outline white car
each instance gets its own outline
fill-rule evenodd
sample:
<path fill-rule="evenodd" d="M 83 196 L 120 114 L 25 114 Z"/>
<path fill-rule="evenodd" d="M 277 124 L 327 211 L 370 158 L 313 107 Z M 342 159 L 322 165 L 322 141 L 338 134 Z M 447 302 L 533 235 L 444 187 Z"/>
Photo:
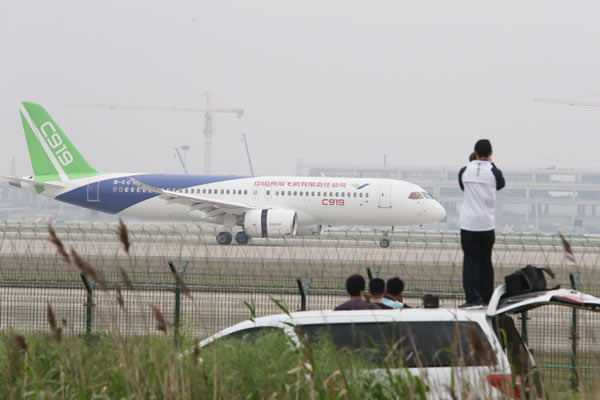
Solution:
<path fill-rule="evenodd" d="M 519 335 L 509 314 L 527 311 L 545 304 L 555 304 L 600 312 L 600 299 L 575 290 L 561 289 L 530 293 L 509 297 L 505 296 L 505 286 L 501 285 L 495 291 L 487 308 L 473 309 L 441 308 L 421 308 L 378 310 L 334 311 L 329 310 L 297 312 L 267 316 L 245 321 L 225 329 L 199 343 L 200 347 L 206 346 L 220 338 L 231 337 L 251 341 L 260 335 L 276 329 L 284 332 L 298 345 L 300 331 L 311 341 L 321 332 L 326 332 L 338 348 L 349 348 L 355 350 L 369 348 L 382 359 L 392 346 L 397 346 L 399 361 L 411 374 L 424 380 L 430 388 L 429 397 L 436 399 L 465 398 L 519 398 L 526 391 L 529 397 L 542 397 L 542 390 L 534 359 Z M 514 368 L 511 372 L 511 362 Z"/>

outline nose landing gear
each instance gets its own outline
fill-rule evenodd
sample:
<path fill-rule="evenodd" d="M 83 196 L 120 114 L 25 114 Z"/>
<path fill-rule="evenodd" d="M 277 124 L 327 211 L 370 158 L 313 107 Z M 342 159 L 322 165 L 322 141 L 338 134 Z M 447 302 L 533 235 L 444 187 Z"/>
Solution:
<path fill-rule="evenodd" d="M 381 248 L 387 248 L 390 246 L 391 242 L 389 238 L 388 237 L 388 232 L 386 231 L 384 231 L 383 236 L 379 243 Z M 394 226 L 391 227 L 393 234 L 394 228 Z"/>

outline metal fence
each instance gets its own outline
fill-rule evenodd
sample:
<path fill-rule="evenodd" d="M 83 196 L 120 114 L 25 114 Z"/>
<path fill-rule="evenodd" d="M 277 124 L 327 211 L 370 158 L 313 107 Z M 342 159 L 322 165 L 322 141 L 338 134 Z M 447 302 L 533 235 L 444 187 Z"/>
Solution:
<path fill-rule="evenodd" d="M 126 254 L 118 237 L 116 224 L 56 224 L 52 226 L 69 254 L 73 248 L 107 283 L 107 290 L 99 290 L 98 285 L 90 294 L 81 278 L 81 270 L 64 260 L 50 241 L 46 224 L 2 224 L 0 228 L 0 329 L 11 327 L 23 331 L 43 331 L 49 329 L 46 314 L 49 303 L 64 332 L 74 334 L 104 330 L 130 334 L 157 333 L 153 307 L 161 312 L 171 325 L 179 321 L 183 331 L 197 337 L 204 337 L 251 316 L 245 303 L 251 304 L 257 316 L 281 312 L 273 299 L 281 300 L 292 312 L 302 308 L 301 286 L 306 289 L 305 305 L 307 309 L 330 309 L 346 299 L 344 285 L 346 277 L 356 272 L 365 275 L 368 267 L 374 275 L 384 278 L 399 276 L 406 282 L 405 298 L 409 304 L 419 307 L 423 293 L 439 294 L 444 306 L 455 306 L 462 302 L 462 255 L 458 232 L 397 231 L 391 235 L 392 247 L 384 250 L 378 247 L 379 234 L 371 231 L 330 231 L 319 237 L 283 239 L 253 239 L 251 245 L 216 246 L 214 231 L 195 225 L 128 225 L 131 250 Z M 600 342 L 597 337 L 600 319 L 594 314 L 552 306 L 528 312 L 524 325 L 518 316 L 515 322 L 527 339 L 545 376 L 567 383 L 575 377 L 580 385 L 593 383 L 600 371 Z M 600 237 L 567 237 L 575 258 L 570 260 L 558 235 L 512 235 L 497 235 L 494 256 L 496 284 L 502 283 L 504 275 L 528 264 L 551 267 L 558 275 L 555 283 L 570 288 L 569 272 L 578 276 L 580 290 L 598 296 L 600 292 L 600 276 L 596 271 L 600 250 Z M 182 290 L 168 264 L 170 260 L 189 291 Z M 123 270 L 131 283 L 123 282 Z"/>

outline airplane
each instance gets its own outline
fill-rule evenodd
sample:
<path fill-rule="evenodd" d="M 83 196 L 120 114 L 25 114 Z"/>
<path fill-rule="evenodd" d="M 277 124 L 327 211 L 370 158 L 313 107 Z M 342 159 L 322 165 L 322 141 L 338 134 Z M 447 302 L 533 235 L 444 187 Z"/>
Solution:
<path fill-rule="evenodd" d="M 422 188 L 412 183 L 390 179 L 325 177 L 188 175 L 143 173 L 100 173 L 89 164 L 42 106 L 31 102 L 20 102 L 19 108 L 34 175 L 23 177 L 5 177 L 12 185 L 52 199 L 122 217 L 163 221 L 206 222 L 222 226 L 216 238 L 218 244 L 229 245 L 233 239 L 240 245 L 247 245 L 252 237 L 278 237 L 320 233 L 323 225 L 358 225 L 385 226 L 420 225 L 435 222 L 445 217 L 446 213 L 441 204 Z M 391 246 L 386 231 L 379 245 L 384 248 Z"/>

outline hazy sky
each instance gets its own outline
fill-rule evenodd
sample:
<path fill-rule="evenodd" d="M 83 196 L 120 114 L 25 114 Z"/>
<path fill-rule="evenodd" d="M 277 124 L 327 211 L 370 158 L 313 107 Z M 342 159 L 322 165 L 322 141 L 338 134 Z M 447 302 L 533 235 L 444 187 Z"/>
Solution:
<path fill-rule="evenodd" d="M 213 147 L 213 173 L 249 174 L 240 134 L 246 131 L 257 174 L 294 174 L 299 159 L 309 164 L 380 166 L 385 152 L 390 165 L 457 168 L 464 164 L 477 138 L 491 138 L 499 168 L 547 167 L 600 169 L 600 109 L 535 103 L 533 97 L 571 97 L 600 93 L 600 1 L 376 1 L 170 1 L 95 1 L 0 1 L 0 101 L 1 175 L 10 173 L 12 155 L 16 157 L 18 175 L 30 174 L 31 168 L 15 99 L 42 103 L 95 169 L 108 172 L 181 172 L 172 148 L 184 144 L 192 145 L 187 157 L 190 171 L 203 173 L 203 113 L 112 110 L 67 107 L 68 102 L 115 103 L 162 106 L 203 106 L 203 92 L 210 91 L 216 106 L 241 107 L 247 111 L 241 120 L 230 114 L 216 114 Z"/>

